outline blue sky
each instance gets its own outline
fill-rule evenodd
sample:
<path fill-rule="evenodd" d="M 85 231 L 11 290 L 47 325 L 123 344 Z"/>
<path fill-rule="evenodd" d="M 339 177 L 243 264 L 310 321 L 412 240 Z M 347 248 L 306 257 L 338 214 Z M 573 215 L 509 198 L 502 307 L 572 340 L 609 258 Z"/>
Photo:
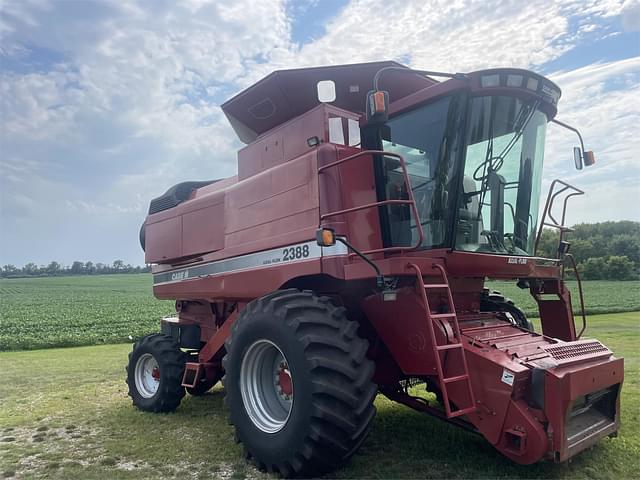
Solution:
<path fill-rule="evenodd" d="M 173 1 L 0 0 L 0 264 L 47 263 L 53 259 L 69 265 L 74 260 L 110 263 L 117 258 L 136 265 L 144 262 L 136 237 L 150 200 L 178 181 L 226 177 L 235 174 L 237 149 L 241 146 L 218 107 L 221 102 L 275 69 L 390 59 L 397 59 L 414 67 L 448 71 L 468 71 L 505 65 L 527 68 L 549 76 L 563 88 L 558 117 L 579 127 L 598 160 L 597 166 L 579 173 L 572 169 L 569 153 L 575 138 L 556 127 L 549 127 L 544 184 L 559 176 L 589 192 L 571 205 L 569 222 L 627 219 L 640 220 L 640 140 L 640 2 L 619 0 L 505 1 L 462 2 L 411 0 L 210 1 L 206 0 Z"/>

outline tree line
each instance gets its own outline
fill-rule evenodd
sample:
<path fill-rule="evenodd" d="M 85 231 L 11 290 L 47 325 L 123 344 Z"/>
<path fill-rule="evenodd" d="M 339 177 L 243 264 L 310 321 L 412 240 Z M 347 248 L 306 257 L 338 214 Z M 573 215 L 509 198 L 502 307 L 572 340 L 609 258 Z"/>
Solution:
<path fill-rule="evenodd" d="M 571 243 L 569 252 L 574 256 L 581 278 L 587 280 L 629 280 L 640 279 L 640 222 L 626 221 L 609 221 L 598 223 L 581 223 L 572 227 L 574 231 L 567 234 L 564 238 Z M 556 258 L 559 234 L 556 229 L 544 229 L 538 247 L 538 256 Z"/>
<path fill-rule="evenodd" d="M 121 260 L 115 260 L 111 265 L 98 262 L 90 262 L 75 261 L 70 265 L 66 266 L 56 261 L 52 261 L 47 265 L 37 265 L 34 263 L 28 263 L 21 268 L 11 264 L 4 265 L 0 271 L 0 277 L 8 278 L 17 277 L 54 276 L 77 275 L 125 274 L 150 272 L 150 266 L 133 266 L 130 264 L 126 264 Z"/>

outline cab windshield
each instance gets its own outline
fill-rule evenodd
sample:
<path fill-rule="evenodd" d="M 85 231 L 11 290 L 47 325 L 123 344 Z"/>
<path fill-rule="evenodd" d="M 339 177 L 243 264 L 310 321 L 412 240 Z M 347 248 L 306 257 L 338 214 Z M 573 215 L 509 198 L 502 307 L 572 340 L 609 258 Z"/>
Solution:
<path fill-rule="evenodd" d="M 472 99 L 467 134 L 462 191 L 459 197 L 458 218 L 456 229 L 456 249 L 470 251 L 501 254 L 533 255 L 536 230 L 547 116 L 538 109 L 536 103 L 527 103 L 515 97 L 497 96 L 485 96 Z"/>
<path fill-rule="evenodd" d="M 467 102 L 467 97 L 447 97 L 389 120 L 382 132 L 382 149 L 402 155 L 407 166 L 411 187 L 424 233 L 423 248 L 454 247 L 459 250 L 506 255 L 532 255 L 534 248 L 547 118 L 535 102 L 527 102 L 515 97 L 503 96 L 482 96 L 468 99 L 468 108 L 463 107 Z M 418 236 L 416 221 L 407 205 L 387 206 L 381 217 L 387 226 L 385 246 L 408 246 L 416 243 Z M 399 162 L 393 158 L 383 157 L 380 177 L 381 199 L 408 199 Z M 460 135 L 466 122 L 466 138 Z"/>

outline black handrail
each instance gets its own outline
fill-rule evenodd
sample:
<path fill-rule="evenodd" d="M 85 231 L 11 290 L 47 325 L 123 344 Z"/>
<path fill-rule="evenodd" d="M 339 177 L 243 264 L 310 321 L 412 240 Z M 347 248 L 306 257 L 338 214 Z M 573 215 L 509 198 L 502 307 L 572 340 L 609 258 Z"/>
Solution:
<path fill-rule="evenodd" d="M 555 179 L 550 186 L 543 214 L 536 238 L 534 249 L 534 254 L 537 254 L 538 246 L 544 226 L 548 226 L 556 228 L 560 231 L 560 236 L 558 246 L 563 241 L 564 233 L 572 231 L 571 229 L 565 226 L 567 203 L 569 198 L 574 196 L 583 195 L 585 192 L 559 179 Z M 560 222 L 557 221 L 552 212 L 553 204 L 558 196 L 568 190 L 572 191 L 566 195 L 563 202 L 562 216 Z M 556 192 L 554 191 L 557 184 L 564 186 Z M 554 222 L 552 223 L 546 222 L 545 220 L 547 216 Z"/>
<path fill-rule="evenodd" d="M 401 155 L 395 153 L 378 150 L 364 150 L 355 154 L 318 167 L 318 173 L 320 174 L 329 169 L 341 164 L 366 155 L 380 155 L 388 157 L 396 158 L 400 163 L 407 191 L 408 200 L 387 200 L 376 202 L 328 213 L 321 215 L 321 222 L 330 217 L 370 208 L 396 204 L 409 204 L 418 227 L 418 238 L 415 245 L 407 247 L 388 247 L 360 252 L 366 254 L 385 252 L 407 251 L 416 250 L 421 246 L 424 240 L 424 233 L 414 197 L 404 159 Z"/>

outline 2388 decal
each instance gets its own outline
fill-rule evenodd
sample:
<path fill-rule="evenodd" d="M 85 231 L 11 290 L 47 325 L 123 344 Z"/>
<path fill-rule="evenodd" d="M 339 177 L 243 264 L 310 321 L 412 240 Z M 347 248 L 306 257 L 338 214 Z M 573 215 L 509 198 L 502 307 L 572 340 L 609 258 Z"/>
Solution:
<path fill-rule="evenodd" d="M 282 253 L 283 257 L 282 261 L 287 261 L 299 259 L 308 257 L 310 252 L 309 251 L 309 246 L 305 244 L 306 245 L 285 248 Z"/>

